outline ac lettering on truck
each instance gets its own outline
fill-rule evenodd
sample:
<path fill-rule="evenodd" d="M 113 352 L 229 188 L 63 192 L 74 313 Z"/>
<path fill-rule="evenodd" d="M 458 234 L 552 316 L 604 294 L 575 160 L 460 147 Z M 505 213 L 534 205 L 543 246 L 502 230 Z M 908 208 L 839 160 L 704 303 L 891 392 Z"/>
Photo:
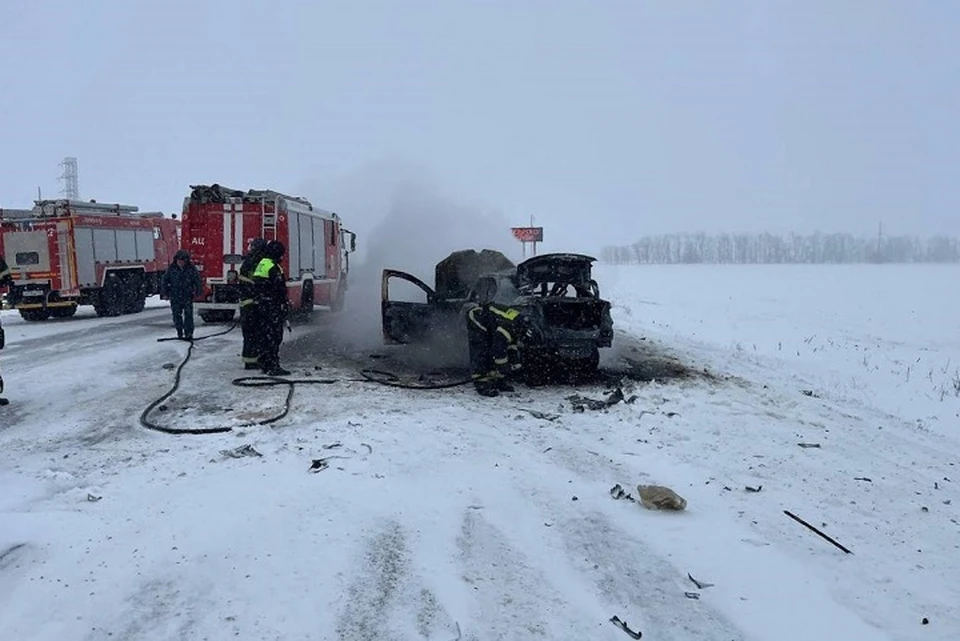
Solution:
<path fill-rule="evenodd" d="M 191 245 L 198 245 L 202 246 L 205 245 L 205 238 L 201 237 L 195 237 L 191 238 Z"/>

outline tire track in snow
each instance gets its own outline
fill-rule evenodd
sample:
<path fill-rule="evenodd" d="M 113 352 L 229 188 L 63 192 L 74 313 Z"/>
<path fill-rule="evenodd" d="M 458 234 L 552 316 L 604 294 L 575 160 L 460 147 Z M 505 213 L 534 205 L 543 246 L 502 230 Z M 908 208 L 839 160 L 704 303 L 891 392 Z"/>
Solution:
<path fill-rule="evenodd" d="M 513 545 L 503 531 L 494 526 L 480 511 L 467 510 L 464 516 L 460 534 L 457 539 L 459 561 L 463 564 L 464 580 L 473 587 L 475 596 L 473 621 L 469 630 L 464 630 L 464 638 L 469 641 L 484 639 L 531 639 L 540 638 L 553 641 L 562 639 L 579 640 L 594 637 L 598 622 L 584 615 L 580 605 L 563 598 L 540 569 L 533 565 L 528 557 Z"/>
<path fill-rule="evenodd" d="M 125 605 L 115 616 L 113 624 L 94 628 L 86 637 L 86 641 L 113 641 L 119 639 L 134 641 L 153 641 L 157 639 L 178 639 L 183 641 L 196 638 L 195 630 L 200 619 L 199 612 L 207 601 L 206 594 L 184 590 L 184 583 L 176 578 L 158 578 L 143 582 L 126 600 Z"/>
<path fill-rule="evenodd" d="M 404 641 L 415 638 L 435 639 L 439 631 L 453 630 L 454 624 L 434 593 L 422 585 L 411 569 L 412 561 L 407 535 L 399 523 L 391 520 L 365 542 L 362 560 L 356 568 L 357 573 L 346 591 L 346 602 L 339 614 L 336 626 L 337 639 L 341 641 Z"/>

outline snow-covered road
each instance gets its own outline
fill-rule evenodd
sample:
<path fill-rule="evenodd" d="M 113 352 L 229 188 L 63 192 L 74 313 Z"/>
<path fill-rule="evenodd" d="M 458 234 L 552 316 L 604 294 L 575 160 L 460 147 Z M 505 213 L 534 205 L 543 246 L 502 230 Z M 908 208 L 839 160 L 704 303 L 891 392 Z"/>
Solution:
<path fill-rule="evenodd" d="M 468 387 L 418 392 L 370 384 L 356 374 L 370 365 L 412 376 L 418 371 L 406 351 L 331 349 L 337 330 L 323 321 L 297 326 L 281 354 L 297 375 L 337 379 L 331 385 L 297 387 L 290 415 L 271 428 L 241 428 L 223 435 L 173 437 L 140 428 L 138 413 L 168 388 L 186 345 L 155 341 L 171 332 L 165 308 L 122 319 L 77 319 L 52 325 L 24 324 L 5 311 L 9 346 L 0 356 L 12 404 L 0 411 L 0 639 L 433 639 L 629 639 L 609 621 L 615 615 L 649 639 L 874 640 L 954 639 L 960 631 L 960 526 L 957 521 L 960 451 L 953 396 L 899 403 L 941 429 L 933 430 L 865 393 L 850 396 L 849 389 L 894 389 L 849 368 L 851 346 L 869 333 L 878 347 L 871 357 L 895 353 L 904 362 L 915 355 L 905 327 L 865 328 L 835 305 L 855 288 L 841 267 L 821 287 L 825 309 L 804 318 L 782 300 L 767 305 L 763 288 L 770 271 L 625 268 L 602 273 L 620 330 L 601 384 L 529 389 L 496 399 L 477 398 Z M 274 415 L 283 405 L 284 388 L 253 390 L 229 385 L 239 369 L 239 331 L 198 343 L 179 392 L 153 419 L 166 424 L 225 425 Z M 669 485 L 689 502 L 683 513 L 652 512 L 608 493 L 617 482 L 634 495 L 639 482 Z M 618 377 L 629 402 L 577 412 L 571 394 L 603 399 Z M 847 555 L 783 514 L 795 513 L 853 550 Z M 758 350 L 745 349 L 739 330 L 750 323 L 765 337 Z M 222 454 L 249 444 L 262 456 L 234 458 Z M 954 343 L 938 343 L 936 358 L 960 357 Z M 327 468 L 311 473 L 311 461 L 328 457 Z M 717 312 L 718 301 L 741 299 Z M 903 296 L 917 288 L 905 277 Z M 687 573 L 713 587 L 698 588 Z"/>

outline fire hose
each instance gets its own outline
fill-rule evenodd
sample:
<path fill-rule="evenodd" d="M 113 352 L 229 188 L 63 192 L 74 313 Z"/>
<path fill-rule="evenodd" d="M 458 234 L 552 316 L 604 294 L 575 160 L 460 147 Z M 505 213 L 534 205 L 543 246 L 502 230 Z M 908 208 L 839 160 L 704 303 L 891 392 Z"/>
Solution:
<path fill-rule="evenodd" d="M 281 412 L 266 419 L 228 426 L 198 428 L 172 427 L 162 426 L 150 420 L 148 415 L 165 401 L 176 393 L 181 383 L 182 371 L 191 358 L 196 342 L 227 334 L 237 327 L 236 320 L 229 328 L 223 331 L 191 339 L 190 344 L 184 357 L 176 368 L 173 385 L 165 394 L 151 403 L 140 415 L 139 422 L 144 428 L 172 435 L 198 435 L 224 433 L 230 432 L 237 428 L 263 426 L 277 422 L 289 414 L 296 385 L 326 385 L 342 382 L 338 379 L 326 378 L 288 378 L 269 376 L 245 376 L 232 379 L 230 383 L 234 386 L 256 388 L 286 386 L 287 392 Z M 383 370 L 366 368 L 359 371 L 361 379 L 347 379 L 353 382 L 369 382 L 402 389 L 431 390 L 448 389 L 464 385 L 473 381 L 469 378 L 441 383 L 405 383 L 396 374 Z M 176 337 L 159 338 L 157 342 L 180 340 L 185 340 Z"/>

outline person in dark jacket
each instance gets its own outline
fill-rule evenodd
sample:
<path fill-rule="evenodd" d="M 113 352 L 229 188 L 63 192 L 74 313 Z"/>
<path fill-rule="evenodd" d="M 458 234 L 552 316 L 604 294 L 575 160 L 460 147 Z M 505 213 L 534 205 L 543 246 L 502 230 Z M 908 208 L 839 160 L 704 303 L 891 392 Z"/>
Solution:
<path fill-rule="evenodd" d="M 0 287 L 8 286 L 13 284 L 12 273 L 5 261 L 3 256 L 0 254 Z M 0 323 L 0 350 L 2 350 L 5 344 L 5 338 L 4 331 L 2 327 L 2 323 Z M 9 404 L 8 399 L 0 396 L 0 407 Z M 3 392 L 4 386 L 2 375 L 0 375 L 0 394 Z"/>
<path fill-rule="evenodd" d="M 245 369 L 260 369 L 259 360 L 260 355 L 259 334 L 258 330 L 259 322 L 258 317 L 259 307 L 256 295 L 253 273 L 263 257 L 267 242 L 260 237 L 251 241 L 250 250 L 240 266 L 238 275 L 240 295 L 240 325 L 243 338 L 242 357 Z"/>
<path fill-rule="evenodd" d="M 477 393 L 483 396 L 493 397 L 498 396 L 500 392 L 513 392 L 514 388 L 509 381 L 521 369 L 521 364 L 516 335 L 521 325 L 518 311 L 487 300 L 478 303 L 467 311 L 467 333 L 472 376 Z"/>
<path fill-rule="evenodd" d="M 193 340 L 194 325 L 193 310 L 193 299 L 201 294 L 203 290 L 202 282 L 197 268 L 191 261 L 190 253 L 182 249 L 177 251 L 171 264 L 165 272 L 161 282 L 161 294 L 169 299 L 174 323 L 179 339 Z"/>
<path fill-rule="evenodd" d="M 285 252 L 285 247 L 280 241 L 270 240 L 264 250 L 264 256 L 258 263 L 253 275 L 254 284 L 258 308 L 256 330 L 260 347 L 259 363 L 262 370 L 267 376 L 283 376 L 291 374 L 280 366 L 279 350 L 282 343 L 284 326 L 289 312 L 289 304 L 287 296 L 286 278 L 279 263 Z"/>

